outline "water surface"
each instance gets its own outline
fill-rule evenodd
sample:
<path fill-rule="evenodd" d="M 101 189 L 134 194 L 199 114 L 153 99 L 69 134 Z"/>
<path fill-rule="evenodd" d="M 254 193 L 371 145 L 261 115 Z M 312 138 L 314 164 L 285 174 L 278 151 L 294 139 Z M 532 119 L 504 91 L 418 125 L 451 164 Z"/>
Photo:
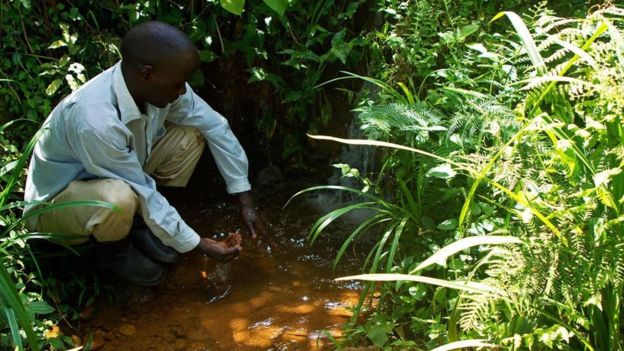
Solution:
<path fill-rule="evenodd" d="M 253 242 L 245 233 L 236 210 L 221 198 L 207 194 L 199 201 L 191 199 L 196 195 L 187 189 L 169 193 L 170 202 L 175 205 L 190 225 L 203 235 L 209 236 L 218 231 L 233 231 L 240 228 L 244 235 L 243 253 L 231 265 L 229 275 L 230 288 L 226 297 L 215 302 L 214 286 L 206 285 L 207 277 L 214 276 L 216 264 L 197 252 L 186 253 L 170 270 L 166 282 L 160 287 L 149 289 L 131 288 L 120 295 L 123 300 L 112 306 L 101 303 L 96 307 L 94 316 L 83 329 L 94 331 L 94 340 L 101 350 L 316 350 L 331 348 L 331 338 L 341 338 L 340 326 L 351 316 L 349 308 L 357 301 L 358 291 L 355 284 L 334 282 L 333 278 L 358 271 L 356 258 L 348 260 L 334 272 L 332 268 L 332 260 L 342 240 L 342 235 L 327 235 L 311 248 L 306 238 L 308 229 L 321 213 L 301 199 L 284 209 L 282 207 L 294 190 L 266 192 L 257 197 L 256 203 L 272 234 L 280 246 L 278 250 L 270 250 L 261 242 Z"/>

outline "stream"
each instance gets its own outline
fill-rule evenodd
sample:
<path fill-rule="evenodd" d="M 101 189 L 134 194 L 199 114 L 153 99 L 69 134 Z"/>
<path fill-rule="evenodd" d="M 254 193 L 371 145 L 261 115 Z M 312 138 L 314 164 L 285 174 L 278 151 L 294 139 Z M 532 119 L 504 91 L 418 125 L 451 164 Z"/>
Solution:
<path fill-rule="evenodd" d="M 291 186 L 287 189 L 268 189 L 255 194 L 255 202 L 279 248 L 271 250 L 263 242 L 252 241 L 244 229 L 237 211 L 220 192 L 207 189 L 200 193 L 189 188 L 179 189 L 167 189 L 165 195 L 190 225 L 203 236 L 240 229 L 243 234 L 243 253 L 230 264 L 217 264 L 196 251 L 182 255 L 170 269 L 164 284 L 154 288 L 129 287 L 123 290 L 114 305 L 100 300 L 93 308 L 90 317 L 80 327 L 82 335 L 92 334 L 93 349 L 109 351 L 130 350 L 186 350 L 190 351 L 217 350 L 323 350 L 332 348 L 331 338 L 341 338 L 341 327 L 351 316 L 350 307 L 357 303 L 359 288 L 355 283 L 333 281 L 335 277 L 358 272 L 358 259 L 352 252 L 333 272 L 332 263 L 344 235 L 329 233 L 323 236 L 311 247 L 307 238 L 308 230 L 322 212 L 301 197 L 283 209 L 289 197 L 302 187 Z"/>

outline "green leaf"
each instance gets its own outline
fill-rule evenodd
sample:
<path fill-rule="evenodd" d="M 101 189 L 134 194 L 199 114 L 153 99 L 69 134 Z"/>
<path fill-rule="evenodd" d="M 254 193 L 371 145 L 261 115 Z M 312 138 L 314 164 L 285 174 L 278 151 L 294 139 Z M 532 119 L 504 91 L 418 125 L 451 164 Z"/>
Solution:
<path fill-rule="evenodd" d="M 367 333 L 367 337 L 372 341 L 375 346 L 379 347 L 383 347 L 388 340 L 388 338 L 384 327 L 380 325 L 374 325 Z"/>
<path fill-rule="evenodd" d="M 201 50 L 199 51 L 200 61 L 203 62 L 209 62 L 214 61 L 217 57 L 217 56 L 212 50 L 206 49 L 205 50 Z"/>
<path fill-rule="evenodd" d="M 462 27 L 459 31 L 459 39 L 460 41 L 464 41 L 467 37 L 474 33 L 479 29 L 479 25 L 475 23 L 473 23 Z"/>
<path fill-rule="evenodd" d="M 340 60 L 342 64 L 346 64 L 347 58 L 351 50 L 351 46 L 347 43 L 344 40 L 346 34 L 346 30 L 342 30 L 334 35 L 332 39 L 332 47 L 330 51 L 332 54 Z"/>
<path fill-rule="evenodd" d="M 279 14 L 279 16 L 283 16 L 284 13 L 289 5 L 289 1 L 287 0 L 263 0 L 266 5 Z"/>
<path fill-rule="evenodd" d="M 457 219 L 448 219 L 439 224 L 438 223 L 437 229 L 444 230 L 452 230 L 456 228 L 457 228 L 458 223 Z"/>
<path fill-rule="evenodd" d="M 31 0 L 22 0 L 20 1 L 23 7 L 27 9 L 30 9 L 32 5 L 31 4 Z"/>
<path fill-rule="evenodd" d="M 62 40 L 56 40 L 47 48 L 50 49 L 54 49 L 67 46 L 67 44 Z"/>
<path fill-rule="evenodd" d="M 424 215 L 420 218 L 420 222 L 423 228 L 426 229 L 431 229 L 435 228 L 435 223 L 432 218 L 426 215 Z"/>
<path fill-rule="evenodd" d="M 63 83 L 64 82 L 60 79 L 55 79 L 55 80 L 51 82 L 48 86 L 45 91 L 46 95 L 50 96 L 54 94 L 59 88 Z"/>
<path fill-rule="evenodd" d="M 268 74 L 263 68 L 259 67 L 253 67 L 247 70 L 250 74 L 250 78 L 248 79 L 247 83 L 250 83 L 262 81 L 266 80 L 268 76 Z"/>
<path fill-rule="evenodd" d="M 450 164 L 446 163 L 432 168 L 427 172 L 427 176 L 429 176 L 442 179 L 446 179 L 453 178 L 456 174 L 456 173 L 452 168 Z"/>
<path fill-rule="evenodd" d="M 243 11 L 245 3 L 245 0 L 220 0 L 220 3 L 223 8 L 232 13 L 236 15 L 241 15 Z"/>
<path fill-rule="evenodd" d="M 28 303 L 27 309 L 36 314 L 47 314 L 51 313 L 55 311 L 55 309 L 46 302 L 44 301 L 35 301 L 29 304 Z"/>

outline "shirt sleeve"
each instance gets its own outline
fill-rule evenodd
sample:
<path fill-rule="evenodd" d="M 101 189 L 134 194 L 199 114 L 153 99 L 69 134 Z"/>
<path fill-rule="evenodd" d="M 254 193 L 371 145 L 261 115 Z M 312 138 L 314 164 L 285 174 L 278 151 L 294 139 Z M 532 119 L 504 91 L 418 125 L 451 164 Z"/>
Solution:
<path fill-rule="evenodd" d="M 193 92 L 192 88 L 187 84 L 185 94 L 181 96 L 171 105 L 167 120 L 175 124 L 198 128 L 204 137 L 219 170 L 226 183 L 228 193 L 232 194 L 247 191 L 251 188 L 248 178 L 248 159 L 241 145 L 231 130 L 227 120 L 221 115 L 212 109 L 206 102 Z"/>
<path fill-rule="evenodd" d="M 74 112 L 75 128 L 69 130 L 68 136 L 75 141 L 73 151 L 84 166 L 86 171 L 98 177 L 119 179 L 128 183 L 137 194 L 141 203 L 141 209 L 145 222 L 156 236 L 165 244 L 181 252 L 190 251 L 198 245 L 200 238 L 198 234 L 184 222 L 178 213 L 157 190 L 155 181 L 144 172 L 135 152 L 130 147 L 130 134 L 120 122 L 111 124 L 106 118 L 110 116 L 118 117 L 115 110 L 107 112 L 105 108 L 78 108 Z"/>

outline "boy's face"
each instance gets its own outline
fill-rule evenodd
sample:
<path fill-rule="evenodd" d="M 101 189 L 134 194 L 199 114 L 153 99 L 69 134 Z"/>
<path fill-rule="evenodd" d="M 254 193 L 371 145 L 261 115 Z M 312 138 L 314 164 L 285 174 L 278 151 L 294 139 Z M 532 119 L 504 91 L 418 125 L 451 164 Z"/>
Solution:
<path fill-rule="evenodd" d="M 145 101 L 157 107 L 162 108 L 175 101 L 178 97 L 186 92 L 186 82 L 194 71 L 199 67 L 199 58 L 196 52 L 180 55 L 176 61 L 158 66 L 145 66 L 152 69 L 144 69 L 141 75 L 141 81 L 143 88 L 143 96 Z"/>

